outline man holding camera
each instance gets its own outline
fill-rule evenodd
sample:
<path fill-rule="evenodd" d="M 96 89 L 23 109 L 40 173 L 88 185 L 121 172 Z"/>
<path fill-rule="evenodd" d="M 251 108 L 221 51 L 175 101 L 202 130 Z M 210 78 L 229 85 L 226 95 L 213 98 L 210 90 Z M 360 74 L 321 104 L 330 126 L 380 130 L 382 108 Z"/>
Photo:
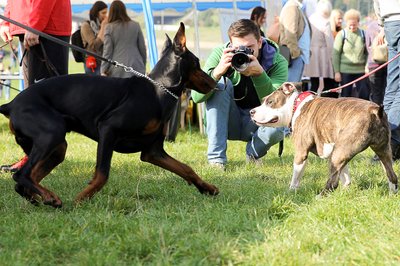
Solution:
<path fill-rule="evenodd" d="M 271 93 L 287 80 L 288 72 L 288 64 L 286 60 L 279 52 L 276 44 L 271 41 L 262 38 L 258 27 L 254 22 L 248 19 L 241 19 L 231 24 L 228 30 L 229 42 L 214 49 L 206 62 L 204 69 L 211 77 L 218 81 L 217 90 L 204 94 L 192 91 L 193 100 L 197 103 L 205 101 L 206 107 L 206 129 L 208 137 L 208 160 L 211 165 L 224 169 L 227 162 L 227 140 L 239 140 L 247 142 L 246 151 L 246 157 L 248 161 L 256 162 L 260 158 L 265 155 L 271 146 L 281 141 L 284 137 L 283 128 L 260 128 L 251 121 L 249 111 L 260 104 L 263 97 Z"/>

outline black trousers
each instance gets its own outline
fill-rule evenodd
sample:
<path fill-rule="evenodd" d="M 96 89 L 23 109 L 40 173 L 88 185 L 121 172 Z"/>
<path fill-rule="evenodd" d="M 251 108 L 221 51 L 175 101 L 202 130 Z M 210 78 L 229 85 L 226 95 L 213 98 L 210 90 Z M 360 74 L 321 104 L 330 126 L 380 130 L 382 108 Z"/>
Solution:
<path fill-rule="evenodd" d="M 25 86 L 26 87 L 39 81 L 54 76 L 68 74 L 69 49 L 66 47 L 44 38 L 39 37 L 40 44 L 31 47 L 25 52 L 24 47 L 23 50 L 24 56 L 22 64 L 24 76 Z M 69 36 L 52 36 L 68 43 L 70 38 Z M 23 45 L 24 35 L 20 35 L 19 40 Z M 42 53 L 44 49 L 45 53 Z"/>
<path fill-rule="evenodd" d="M 323 91 L 329 90 L 334 88 L 338 87 L 338 83 L 333 79 L 329 78 L 323 78 L 324 86 Z M 316 93 L 319 87 L 319 77 L 311 77 L 310 80 L 311 86 L 310 90 Z M 325 97 L 338 98 L 339 94 L 336 92 L 331 92 L 327 93 L 321 94 L 322 97 Z"/>
<path fill-rule="evenodd" d="M 383 104 L 384 95 L 387 82 L 387 67 L 385 67 L 369 76 L 369 83 L 371 94 L 371 101 L 378 104 L 379 105 Z M 370 69 L 371 72 L 374 69 Z"/>
<path fill-rule="evenodd" d="M 342 89 L 341 96 L 344 97 L 357 97 L 362 99 L 369 100 L 370 92 L 367 80 L 363 79 L 355 83 L 356 85 L 355 89 L 353 89 L 353 85 L 348 86 Z M 341 85 L 346 84 L 364 75 L 364 73 L 354 74 L 345 73 L 341 73 L 342 80 Z"/>

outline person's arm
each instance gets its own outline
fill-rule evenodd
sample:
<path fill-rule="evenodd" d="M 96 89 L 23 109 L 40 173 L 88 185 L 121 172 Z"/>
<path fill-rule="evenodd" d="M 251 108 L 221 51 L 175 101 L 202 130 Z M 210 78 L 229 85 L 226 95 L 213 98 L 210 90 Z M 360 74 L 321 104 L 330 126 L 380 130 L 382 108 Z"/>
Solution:
<path fill-rule="evenodd" d="M 268 75 L 265 71 L 259 76 L 255 76 L 251 77 L 258 96 L 261 102 L 264 97 L 268 95 L 274 91 L 285 82 L 287 81 L 288 75 L 288 62 L 281 54 L 277 53 L 275 56 L 275 62 L 272 67 L 268 71 Z"/>
<path fill-rule="evenodd" d="M 229 65 L 230 67 L 230 61 L 228 60 L 229 62 L 222 62 L 221 63 L 224 52 L 224 47 L 227 45 L 221 45 L 213 50 L 209 57 L 208 57 L 203 69 L 206 73 L 216 81 L 218 82 L 222 76 L 225 72 L 221 75 L 218 69 L 218 65 L 223 64 Z M 203 94 L 192 90 L 192 94 L 191 95 L 194 102 L 197 103 L 203 102 L 210 98 L 214 93 L 214 91 L 212 91 L 207 94 Z"/>
<path fill-rule="evenodd" d="M 85 49 L 90 50 L 88 51 L 96 52 L 100 50 L 103 45 L 104 37 L 104 33 L 101 33 L 101 39 L 100 36 L 100 31 L 102 31 L 102 29 L 100 29 L 99 33 L 96 37 L 91 27 L 90 26 L 89 22 L 84 22 L 81 26 L 81 34 L 83 41 L 86 45 Z M 105 24 L 104 27 L 105 29 Z"/>
<path fill-rule="evenodd" d="M 332 55 L 332 61 L 335 74 L 335 80 L 336 82 L 340 82 L 341 81 L 340 68 L 341 59 L 341 55 L 343 51 L 343 36 L 342 29 L 336 36 L 334 43 Z"/>
<path fill-rule="evenodd" d="M 101 55 L 105 58 L 112 58 L 114 47 L 113 48 L 113 43 L 111 37 L 111 27 L 109 23 L 105 28 L 104 40 L 103 55 Z M 102 61 L 101 68 L 101 74 L 103 75 L 107 75 L 109 74 L 109 70 L 111 66 L 109 63 Z"/>
<path fill-rule="evenodd" d="M 0 36 L 3 41 L 6 42 L 12 39 L 12 37 L 10 33 L 9 22 L 2 20 L 0 26 Z M 9 1 L 7 1 L 4 11 L 4 16 L 8 18 L 10 17 L 9 5 Z"/>
<path fill-rule="evenodd" d="M 301 52 L 298 46 L 298 43 L 297 34 L 299 31 L 299 27 L 298 22 L 300 19 L 300 13 L 297 6 L 293 5 L 284 8 L 286 9 L 285 13 L 280 18 L 280 23 L 282 24 L 285 38 L 287 43 L 286 44 L 290 51 L 292 59 L 298 58 L 301 54 Z"/>
<path fill-rule="evenodd" d="M 51 15 L 54 7 L 57 1 L 49 0 L 32 0 L 31 3 L 30 12 L 28 22 L 28 26 L 29 26 L 39 31 L 43 31 L 47 25 Z M 24 44 L 25 48 L 29 49 L 29 47 L 34 45 L 39 44 L 39 36 L 31 32 L 26 31 L 24 38 Z"/>
<path fill-rule="evenodd" d="M 383 19 L 381 15 L 380 9 L 380 5 L 378 0 L 374 0 L 374 10 L 376 15 L 378 19 L 379 25 L 382 26 L 383 26 Z"/>
<path fill-rule="evenodd" d="M 138 34 L 138 39 L 137 41 L 138 49 L 140 53 L 144 63 L 144 64 L 146 68 L 147 57 L 146 48 L 143 34 L 141 30 L 140 25 L 138 25 L 139 29 Z"/>

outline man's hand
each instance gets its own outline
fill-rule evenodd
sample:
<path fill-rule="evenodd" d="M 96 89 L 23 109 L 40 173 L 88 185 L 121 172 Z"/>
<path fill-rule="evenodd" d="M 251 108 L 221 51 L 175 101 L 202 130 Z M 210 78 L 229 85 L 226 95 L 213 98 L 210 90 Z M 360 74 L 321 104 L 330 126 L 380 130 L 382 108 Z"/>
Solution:
<path fill-rule="evenodd" d="M 0 30 L 0 35 L 1 39 L 5 42 L 12 40 L 12 37 L 10 33 L 9 25 L 1 25 Z"/>
<path fill-rule="evenodd" d="M 245 76 L 257 76 L 261 75 L 264 71 L 263 67 L 262 67 L 257 59 L 254 55 L 248 55 L 249 59 L 251 60 L 248 66 L 244 71 L 240 72 L 242 74 Z"/>
<path fill-rule="evenodd" d="M 37 35 L 28 31 L 25 33 L 24 40 L 24 47 L 29 50 L 29 47 L 39 44 L 39 35 Z"/>
<path fill-rule="evenodd" d="M 223 53 L 220 59 L 219 63 L 214 69 L 212 73 L 213 78 L 217 81 L 224 75 L 231 66 L 231 62 L 233 54 L 234 48 L 230 47 L 223 49 Z"/>

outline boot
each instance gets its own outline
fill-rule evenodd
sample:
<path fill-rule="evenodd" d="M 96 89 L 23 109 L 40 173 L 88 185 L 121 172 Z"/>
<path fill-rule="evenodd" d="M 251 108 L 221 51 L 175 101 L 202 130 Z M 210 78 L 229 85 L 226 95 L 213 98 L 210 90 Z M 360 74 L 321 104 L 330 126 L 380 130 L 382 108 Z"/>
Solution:
<path fill-rule="evenodd" d="M 5 172 L 9 172 L 14 173 L 16 172 L 23 167 L 26 163 L 28 159 L 28 157 L 26 154 L 21 160 L 13 164 L 9 165 L 4 165 L 0 166 L 0 170 Z"/>

